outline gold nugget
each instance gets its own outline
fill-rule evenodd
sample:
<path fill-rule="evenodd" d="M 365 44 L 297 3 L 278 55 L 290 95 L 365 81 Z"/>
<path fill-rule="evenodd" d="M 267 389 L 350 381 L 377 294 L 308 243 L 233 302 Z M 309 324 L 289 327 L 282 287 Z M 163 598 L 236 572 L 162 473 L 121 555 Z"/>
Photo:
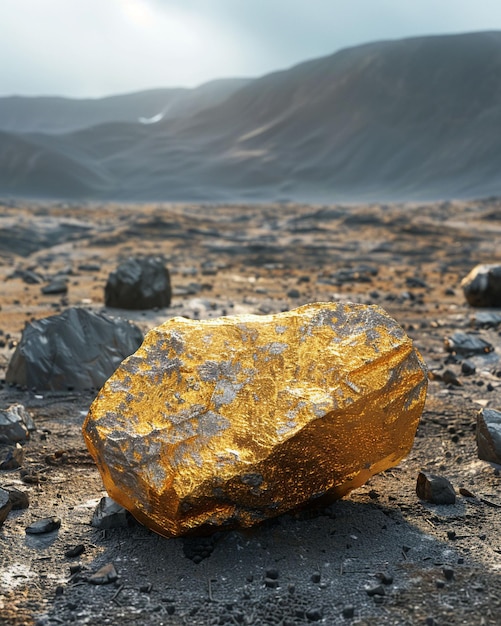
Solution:
<path fill-rule="evenodd" d="M 138 352 L 127 358 L 105 384 L 90 409 L 83 429 L 86 442 L 99 468 L 108 494 L 132 513 L 142 524 L 167 537 L 252 525 L 314 501 L 339 498 L 366 482 L 371 476 L 397 464 L 411 448 L 426 396 L 427 378 L 424 362 L 401 327 L 379 307 L 345 303 L 315 303 L 287 312 L 266 316 L 244 315 L 201 321 L 173 318 L 148 333 Z"/>

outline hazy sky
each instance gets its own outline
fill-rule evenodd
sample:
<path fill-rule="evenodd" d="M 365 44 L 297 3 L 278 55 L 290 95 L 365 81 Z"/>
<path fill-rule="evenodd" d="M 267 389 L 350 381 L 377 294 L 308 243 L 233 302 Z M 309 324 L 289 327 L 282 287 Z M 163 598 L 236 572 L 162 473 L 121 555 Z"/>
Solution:
<path fill-rule="evenodd" d="M 164 86 L 193 86 L 214 78 L 236 76 L 256 76 L 287 67 L 306 59 L 326 55 L 344 47 L 376 40 L 417 35 L 501 29 L 501 0 L 0 0 L 0 95 L 62 95 L 74 97 L 92 97 Z"/>

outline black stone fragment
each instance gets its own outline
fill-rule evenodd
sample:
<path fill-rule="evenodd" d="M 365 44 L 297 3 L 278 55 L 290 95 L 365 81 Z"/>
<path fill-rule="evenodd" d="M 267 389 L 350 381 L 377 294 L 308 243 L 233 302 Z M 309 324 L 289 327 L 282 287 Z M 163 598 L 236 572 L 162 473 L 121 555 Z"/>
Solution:
<path fill-rule="evenodd" d="M 85 546 L 82 544 L 78 544 L 74 546 L 65 551 L 64 556 L 67 558 L 75 558 L 81 555 L 85 550 Z"/>
<path fill-rule="evenodd" d="M 42 294 L 46 295 L 50 295 L 67 294 L 68 290 L 67 284 L 65 279 L 55 279 L 48 284 L 42 287 L 41 290 Z"/>
<path fill-rule="evenodd" d="M 354 616 L 355 611 L 354 606 L 350 605 L 348 605 L 343 608 L 342 612 L 342 616 L 346 619 L 352 619 Z"/>
<path fill-rule="evenodd" d="M 108 497 L 103 497 L 98 504 L 92 517 L 91 525 L 96 528 L 103 530 L 106 530 L 116 528 L 127 528 L 130 516 L 127 510 Z"/>
<path fill-rule="evenodd" d="M 477 427 L 476 436 L 478 455 L 480 459 L 490 462 L 501 464 L 501 411 L 493 409 L 484 408 L 477 414 Z"/>
<path fill-rule="evenodd" d="M 467 359 L 462 362 L 461 366 L 461 370 L 463 374 L 467 376 L 475 374 L 476 370 L 476 368 L 475 364 L 471 361 Z"/>
<path fill-rule="evenodd" d="M 6 374 L 7 382 L 39 390 L 66 391 L 70 388 L 77 390 L 100 388 L 111 375 L 124 358 L 135 352 L 142 342 L 143 336 L 138 327 L 124 320 L 114 319 L 80 308 L 70 308 L 63 313 L 38 320 L 27 325 L 23 332 L 22 337 L 10 361 Z"/>
<path fill-rule="evenodd" d="M 439 476 L 422 472 L 420 472 L 417 479 L 416 490 L 417 496 L 421 499 L 436 504 L 441 504 L 450 505 L 455 503 L 456 497 L 454 489 L 451 483 L 446 478 Z"/>
<path fill-rule="evenodd" d="M 9 497 L 9 492 L 1 488 L 0 489 L 0 526 L 3 524 L 12 508 L 12 504 Z"/>
<path fill-rule="evenodd" d="M 10 446 L 6 448 L 2 452 L 3 459 L 0 463 L 0 470 L 10 470 L 17 469 L 21 467 L 23 463 L 25 454 L 22 446 L 18 443 L 14 446 Z"/>
<path fill-rule="evenodd" d="M 127 260 L 120 264 L 116 270 L 109 275 L 105 290 L 105 306 L 132 310 L 144 310 L 156 307 L 164 308 L 170 306 L 172 294 L 169 272 L 160 258 L 156 257 L 136 257 Z"/>
<path fill-rule="evenodd" d="M 366 591 L 367 595 L 371 597 L 376 596 L 383 596 L 385 595 L 385 591 L 384 587 L 380 584 L 372 587 L 366 588 Z"/>
<path fill-rule="evenodd" d="M 476 335 L 468 333 L 456 332 L 451 337 L 447 337 L 444 341 L 446 350 L 459 355 L 468 356 L 479 354 L 487 354 L 493 351 L 494 347 L 488 342 Z"/>
<path fill-rule="evenodd" d="M 306 617 L 308 621 L 319 621 L 323 618 L 323 613 L 322 609 L 318 608 L 311 608 L 306 611 Z"/>
<path fill-rule="evenodd" d="M 114 566 L 111 562 L 102 567 L 88 578 L 88 582 L 95 585 L 102 585 L 109 584 L 116 581 L 118 579 L 118 575 Z"/>
<path fill-rule="evenodd" d="M 12 505 L 12 509 L 15 510 L 25 509 L 28 508 L 30 503 L 28 494 L 22 491 L 15 489 L 9 489 L 8 492 L 10 501 Z"/>
<path fill-rule="evenodd" d="M 453 579 L 454 575 L 454 571 L 453 569 L 448 567 L 444 567 L 442 571 L 443 571 L 444 578 L 449 581 Z"/>
<path fill-rule="evenodd" d="M 53 516 L 54 517 L 45 518 L 37 521 L 26 528 L 25 531 L 28 534 L 42 534 L 51 532 L 56 530 L 60 528 L 61 524 L 61 519 L 57 517 Z"/>

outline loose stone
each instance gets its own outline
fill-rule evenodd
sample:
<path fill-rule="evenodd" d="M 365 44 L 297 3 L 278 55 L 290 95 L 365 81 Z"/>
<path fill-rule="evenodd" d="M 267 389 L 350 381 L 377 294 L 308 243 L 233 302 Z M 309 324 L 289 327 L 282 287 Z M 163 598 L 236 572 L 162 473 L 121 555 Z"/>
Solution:
<path fill-rule="evenodd" d="M 9 497 L 9 492 L 1 488 L 0 489 L 0 526 L 2 526 L 12 508 L 12 504 Z"/>
<path fill-rule="evenodd" d="M 61 524 L 61 518 L 55 517 L 45 518 L 37 521 L 26 528 L 25 531 L 28 534 L 42 534 L 51 532 L 56 530 L 60 528 Z"/>
<path fill-rule="evenodd" d="M 446 478 L 439 476 L 422 472 L 420 472 L 417 479 L 416 488 L 417 496 L 421 499 L 436 504 L 443 504 L 450 505 L 455 503 L 456 497 L 454 489 L 451 483 Z"/>
<path fill-rule="evenodd" d="M 88 582 L 95 585 L 102 585 L 109 584 L 115 582 L 118 578 L 118 574 L 113 564 L 110 563 L 105 565 L 98 570 L 88 578 Z"/>
<path fill-rule="evenodd" d="M 501 464 L 501 411 L 485 408 L 480 411 L 477 416 L 477 429 L 476 434 L 478 457 L 483 460 L 494 463 Z"/>

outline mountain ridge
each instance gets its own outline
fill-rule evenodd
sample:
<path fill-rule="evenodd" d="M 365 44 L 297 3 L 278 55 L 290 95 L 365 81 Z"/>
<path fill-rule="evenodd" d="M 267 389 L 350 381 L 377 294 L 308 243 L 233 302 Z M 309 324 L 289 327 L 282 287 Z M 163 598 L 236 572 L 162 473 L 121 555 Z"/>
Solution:
<path fill-rule="evenodd" d="M 16 186 L 0 176 L 0 194 L 30 194 L 41 176 L 36 167 L 27 168 L 27 143 L 56 161 L 43 188 L 51 189 L 54 197 L 61 193 L 57 172 L 68 162 L 67 182 L 81 171 L 79 196 L 100 199 L 185 201 L 256 200 L 342 201 L 357 200 L 424 200 L 501 194 L 498 171 L 501 160 L 501 140 L 495 131 L 501 121 L 501 32 L 489 32 L 423 37 L 370 43 L 345 49 L 247 82 L 220 100 L 189 114 L 169 117 L 148 125 L 128 122 L 115 122 L 58 135 L 25 133 L 17 160 Z M 0 170 L 7 169 L 5 150 L 0 150 Z"/>

